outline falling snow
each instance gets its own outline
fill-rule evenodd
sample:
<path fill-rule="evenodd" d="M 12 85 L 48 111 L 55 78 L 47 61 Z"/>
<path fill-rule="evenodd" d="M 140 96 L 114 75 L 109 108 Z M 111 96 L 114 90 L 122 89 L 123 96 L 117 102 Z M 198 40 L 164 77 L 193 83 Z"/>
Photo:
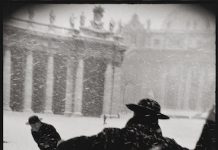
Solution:
<path fill-rule="evenodd" d="M 51 115 L 38 113 L 40 114 L 36 114 L 43 119 L 42 121 L 49 123 L 55 126 L 57 130 L 63 139 L 67 139 L 78 136 L 83 135 L 90 136 L 96 134 L 101 131 L 105 127 L 115 127 L 122 128 L 131 116 L 131 114 L 127 115 L 123 115 L 119 118 L 107 118 L 105 125 L 103 122 L 103 118 L 89 117 L 69 117 L 61 115 Z M 28 118 L 33 113 L 28 113 L 10 112 L 4 111 L 3 124 L 4 128 L 3 130 L 4 150 L 21 150 L 25 149 L 32 150 L 39 150 L 31 135 L 30 126 L 26 125 Z M 194 148 L 202 129 L 203 125 L 205 121 L 201 119 L 180 119 L 172 118 L 169 120 L 160 120 L 160 125 L 162 129 L 163 135 L 172 138 L 176 140 L 176 142 L 185 147 L 192 149 Z"/>

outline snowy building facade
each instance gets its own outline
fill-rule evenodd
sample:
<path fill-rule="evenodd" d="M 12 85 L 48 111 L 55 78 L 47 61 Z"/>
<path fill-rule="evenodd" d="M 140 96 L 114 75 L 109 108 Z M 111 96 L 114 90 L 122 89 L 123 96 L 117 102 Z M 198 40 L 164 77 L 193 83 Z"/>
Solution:
<path fill-rule="evenodd" d="M 7 110 L 29 112 L 46 113 L 93 116 L 100 116 L 103 114 L 117 114 L 120 107 L 120 67 L 126 47 L 120 43 L 121 37 L 110 31 L 105 30 L 101 21 L 103 10 L 101 7 L 94 7 L 94 16 L 90 26 L 84 26 L 85 18 L 81 14 L 80 22 L 80 26 L 79 30 L 75 29 L 73 17 L 69 19 L 72 28 L 64 28 L 55 25 L 55 15 L 52 10 L 49 15 L 49 24 L 38 23 L 34 21 L 34 13 L 30 11 L 28 20 L 13 18 L 9 18 L 4 24 L 3 36 L 4 64 L 4 109 Z"/>
<path fill-rule="evenodd" d="M 210 16 L 200 10 L 193 11 L 193 8 L 184 8 L 173 11 L 164 21 L 162 29 L 158 30 L 151 30 L 152 23 L 151 20 L 147 20 L 145 26 L 140 22 L 138 16 L 134 15 L 128 24 L 125 25 L 122 30 L 122 35 L 124 38 L 124 42 L 128 47 L 129 49 L 125 55 L 125 60 L 123 65 L 124 75 L 126 74 L 125 80 L 130 83 L 124 83 L 129 85 L 129 89 L 125 89 L 125 103 L 129 103 L 134 99 L 136 103 L 140 98 L 147 97 L 152 97 L 158 101 L 164 109 L 191 110 L 196 111 L 208 111 L 215 102 L 215 21 L 211 20 Z M 129 72 L 131 70 L 133 73 L 128 76 L 125 72 Z M 134 66 L 139 66 L 136 70 Z"/>
<path fill-rule="evenodd" d="M 4 62 L 4 83 L 3 88 L 4 94 L 3 101 L 5 110 L 39 112 L 61 114 L 70 114 L 92 116 L 100 116 L 103 114 L 115 114 L 129 111 L 124 105 L 128 103 L 136 103 L 142 98 L 148 97 L 156 99 L 161 105 L 163 109 L 168 109 L 202 111 L 208 110 L 215 101 L 215 23 L 202 11 L 198 11 L 194 13 L 192 8 L 183 9 L 177 9 L 166 17 L 161 30 L 152 30 L 152 19 L 146 20 L 145 25 L 141 23 L 138 16 L 134 15 L 128 24 L 123 25 L 120 23 L 117 32 L 113 21 L 110 21 L 109 30 L 105 30 L 104 24 L 101 20 L 103 16 L 103 9 L 93 9 L 94 15 L 88 27 L 83 12 L 80 16 L 79 29 L 75 29 L 75 18 L 73 14 L 69 19 L 70 28 L 56 26 L 56 19 L 55 12 L 51 10 L 47 17 L 48 24 L 35 21 L 33 10 L 28 10 L 27 19 L 11 18 L 4 22 L 3 38 Z"/>

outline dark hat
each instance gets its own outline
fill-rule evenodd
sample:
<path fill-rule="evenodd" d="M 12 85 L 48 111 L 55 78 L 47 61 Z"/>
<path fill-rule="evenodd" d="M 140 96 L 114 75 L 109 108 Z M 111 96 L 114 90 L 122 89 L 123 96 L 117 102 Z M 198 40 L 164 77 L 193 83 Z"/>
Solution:
<path fill-rule="evenodd" d="M 27 125 L 32 124 L 34 124 L 38 122 L 41 122 L 42 118 L 37 117 L 39 116 L 34 115 L 32 116 L 30 116 L 27 123 L 26 122 Z"/>
<path fill-rule="evenodd" d="M 160 105 L 154 100 L 147 98 L 145 99 L 143 99 L 138 102 L 138 104 L 127 104 L 126 106 L 131 110 L 135 112 L 139 112 L 139 113 L 151 115 L 155 115 L 160 119 L 169 119 L 169 116 L 165 115 L 161 113 L 160 112 Z"/>

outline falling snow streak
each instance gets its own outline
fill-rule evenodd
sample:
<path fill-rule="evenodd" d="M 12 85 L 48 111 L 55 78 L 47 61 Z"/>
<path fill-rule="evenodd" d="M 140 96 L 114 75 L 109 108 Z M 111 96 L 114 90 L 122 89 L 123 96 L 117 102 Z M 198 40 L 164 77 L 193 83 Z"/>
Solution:
<path fill-rule="evenodd" d="M 54 57 L 54 75 L 53 98 L 53 112 L 56 114 L 63 114 L 65 107 L 65 102 L 66 84 L 66 77 L 67 65 L 65 56 L 61 54 L 55 54 Z"/>
<path fill-rule="evenodd" d="M 94 57 L 90 57 L 90 58 L 85 60 L 85 64 L 84 71 L 85 69 L 84 76 L 84 80 L 83 97 L 83 101 L 82 108 L 83 106 L 82 113 L 86 116 L 100 116 L 102 113 L 104 89 L 104 74 L 106 69 L 106 65 L 104 61 L 102 59 L 98 59 Z"/>
<path fill-rule="evenodd" d="M 46 54 L 42 52 L 34 52 L 33 57 L 33 87 L 32 104 L 32 110 L 35 112 L 43 112 L 45 106 L 44 105 L 45 100 L 46 82 L 46 74 L 47 58 Z"/>
<path fill-rule="evenodd" d="M 24 88 L 25 72 L 25 67 L 26 57 L 24 51 L 21 49 L 17 49 L 19 48 L 12 47 L 11 50 L 12 57 L 11 58 L 12 64 L 11 68 L 12 72 L 11 77 L 11 90 L 10 105 L 12 109 L 12 110 L 17 111 L 22 111 L 23 107 L 24 92 Z"/>

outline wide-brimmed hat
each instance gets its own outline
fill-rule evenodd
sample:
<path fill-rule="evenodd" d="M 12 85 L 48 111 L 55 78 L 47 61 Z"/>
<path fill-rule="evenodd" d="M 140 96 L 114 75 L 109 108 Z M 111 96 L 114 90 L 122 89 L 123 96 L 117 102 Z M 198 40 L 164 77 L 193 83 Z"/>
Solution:
<path fill-rule="evenodd" d="M 169 116 L 165 115 L 160 112 L 161 108 L 159 104 L 154 100 L 147 98 L 145 99 L 143 99 L 138 102 L 138 104 L 127 104 L 126 106 L 131 110 L 135 112 L 138 112 L 142 114 L 149 115 L 154 115 L 158 117 L 160 119 L 169 119 Z"/>
<path fill-rule="evenodd" d="M 34 124 L 38 122 L 41 122 L 42 118 L 37 117 L 39 116 L 34 115 L 32 116 L 30 116 L 28 120 L 28 122 L 26 122 L 27 125 Z"/>

